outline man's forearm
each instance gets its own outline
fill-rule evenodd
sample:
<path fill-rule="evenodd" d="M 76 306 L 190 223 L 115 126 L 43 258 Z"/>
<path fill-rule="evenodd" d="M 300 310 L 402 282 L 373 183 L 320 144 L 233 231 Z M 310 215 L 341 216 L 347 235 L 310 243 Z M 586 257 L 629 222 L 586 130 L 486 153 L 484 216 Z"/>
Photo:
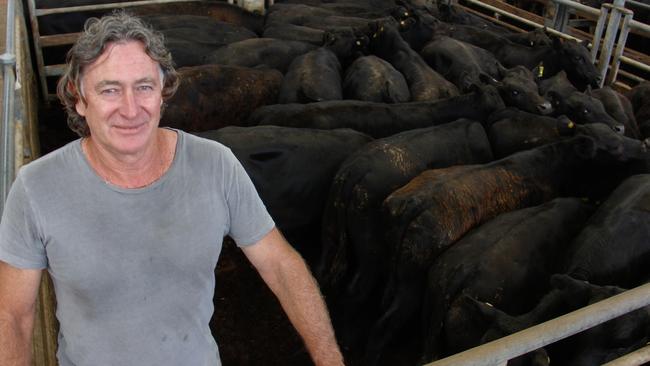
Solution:
<path fill-rule="evenodd" d="M 278 281 L 272 289 L 275 293 L 293 325 L 304 340 L 306 346 L 316 365 L 343 365 L 343 359 L 336 341 L 330 318 L 316 282 L 301 257 L 297 255 L 295 257 L 289 258 L 278 268 Z"/>
<path fill-rule="evenodd" d="M 0 365 L 15 366 L 32 366 L 32 352 L 31 348 L 33 324 L 33 316 L 21 320 L 11 316 L 0 315 Z"/>

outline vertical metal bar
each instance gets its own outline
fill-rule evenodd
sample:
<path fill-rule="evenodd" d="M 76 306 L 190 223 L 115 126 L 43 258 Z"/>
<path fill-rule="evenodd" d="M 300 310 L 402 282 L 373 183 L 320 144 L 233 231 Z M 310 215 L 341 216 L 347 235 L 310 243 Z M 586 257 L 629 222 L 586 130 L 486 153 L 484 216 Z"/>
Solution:
<path fill-rule="evenodd" d="M 567 6 L 563 4 L 556 3 L 556 10 L 553 22 L 553 29 L 557 30 L 557 31 L 565 33 L 568 17 L 569 11 Z"/>
<path fill-rule="evenodd" d="M 4 80 L 2 114 L 2 139 L 0 143 L 2 146 L 2 156 L 0 170 L 2 176 L 0 180 L 0 215 L 2 214 L 10 187 L 14 179 L 15 173 L 15 156 L 14 108 L 15 62 L 14 48 L 15 31 L 14 33 L 15 21 L 15 7 L 14 0 L 7 1 L 7 16 L 6 45 L 5 52 L 0 56 L 0 60 L 3 65 L 3 76 Z"/>
<path fill-rule="evenodd" d="M 619 10 L 624 14 L 616 49 L 612 58 L 611 65 L 609 72 L 607 75 L 606 85 L 612 85 L 616 80 L 617 76 L 620 65 L 620 58 L 623 54 L 625 47 L 626 42 L 630 27 L 630 22 L 633 16 L 633 12 L 631 10 L 623 8 Z"/>
<path fill-rule="evenodd" d="M 591 58 L 591 62 L 594 63 L 596 62 L 604 28 L 609 12 L 608 8 L 602 7 L 600 13 L 596 27 L 594 31 L 594 35 L 592 41 Z"/>
<path fill-rule="evenodd" d="M 602 87 L 604 83 L 615 40 L 615 37 L 618 31 L 621 15 L 621 11 L 617 8 L 622 1 L 623 5 L 625 0 L 621 1 L 616 0 L 614 5 L 608 4 L 603 4 L 603 7 L 607 7 L 611 8 L 611 12 L 603 45 L 603 48 L 600 55 L 598 66 L 599 74 L 601 78 L 600 83 L 600 87 Z"/>

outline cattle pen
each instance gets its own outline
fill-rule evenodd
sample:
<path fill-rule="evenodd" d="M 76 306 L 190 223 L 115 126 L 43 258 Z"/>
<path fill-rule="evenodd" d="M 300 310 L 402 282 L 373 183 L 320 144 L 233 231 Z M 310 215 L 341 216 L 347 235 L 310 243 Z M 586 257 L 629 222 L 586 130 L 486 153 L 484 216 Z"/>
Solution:
<path fill-rule="evenodd" d="M 40 36 L 37 17 L 53 14 L 180 2 L 190 2 L 194 0 L 172 0 L 136 1 L 124 3 L 110 3 L 55 9 L 37 9 L 35 0 L 1 0 L 0 25 L 0 39 L 4 44 L 4 50 L 0 57 L 0 62 L 3 66 L 2 79 L 2 119 L 0 127 L 0 194 L 0 217 L 11 185 L 20 167 L 41 156 L 38 112 L 44 105 L 57 100 L 47 79 L 61 75 L 61 65 L 47 65 L 42 49 L 72 44 L 77 34 L 68 34 Z M 590 40 L 592 61 L 598 66 L 601 86 L 610 85 L 623 89 L 629 88 L 629 83 L 641 83 L 650 74 L 649 57 L 638 50 L 625 49 L 630 32 L 647 41 L 650 25 L 633 19 L 635 14 L 625 7 L 626 0 L 617 0 L 598 9 L 569 0 L 549 0 L 544 3 L 553 4 L 554 12 L 552 17 L 546 18 L 523 12 L 504 1 L 494 0 L 458 0 L 452 2 L 491 20 L 520 30 L 524 27 L 547 28 L 549 32 L 570 39 Z M 635 310 L 650 305 L 650 284 L 646 284 L 558 318 L 450 357 L 426 364 L 430 366 L 455 365 L 505 365 L 511 359 Z M 38 302 L 33 346 L 34 364 L 40 366 L 57 366 L 56 353 L 57 327 L 55 317 L 56 302 L 51 281 L 47 276 L 43 276 Z M 607 364 L 612 365 L 639 365 L 650 361 L 650 345 Z M 245 0 L 236 3 L 247 10 L 262 13 L 273 4 L 273 0 L 262 2 Z M 582 21 L 587 18 L 591 20 L 591 34 L 577 29 L 576 13 Z"/>

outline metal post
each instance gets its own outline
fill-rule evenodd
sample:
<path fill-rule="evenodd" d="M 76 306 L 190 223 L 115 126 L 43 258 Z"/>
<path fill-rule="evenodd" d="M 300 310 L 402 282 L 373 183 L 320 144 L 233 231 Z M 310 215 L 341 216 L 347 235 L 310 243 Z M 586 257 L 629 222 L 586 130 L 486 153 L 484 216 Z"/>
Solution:
<path fill-rule="evenodd" d="M 600 13 L 595 30 L 594 31 L 594 35 L 592 40 L 591 57 L 591 62 L 594 63 L 596 62 L 604 27 L 610 10 L 606 7 L 602 7 Z"/>
<path fill-rule="evenodd" d="M 625 47 L 626 42 L 630 27 L 630 22 L 633 16 L 633 11 L 624 8 L 619 10 L 624 14 L 623 21 L 621 27 L 616 49 L 612 58 L 610 70 L 608 74 L 607 73 L 606 85 L 612 85 L 616 80 L 621 61 L 620 58 L 623 54 Z"/>
<path fill-rule="evenodd" d="M 552 28 L 560 32 L 565 33 L 569 15 L 569 7 L 564 4 L 556 3 L 556 9 L 553 21 L 553 25 Z"/>
<path fill-rule="evenodd" d="M 0 215 L 2 214 L 8 193 L 15 176 L 15 148 L 14 144 L 15 140 L 14 123 L 14 101 L 15 69 L 16 58 L 14 54 L 14 48 L 15 7 L 14 0 L 8 0 L 7 5 L 7 18 L 6 47 L 5 52 L 0 57 L 0 62 L 3 66 L 3 75 L 4 81 L 2 115 L 2 138 L 0 142 L 2 149 L 2 156 L 0 170 L 2 176 L 0 180 Z"/>
<path fill-rule="evenodd" d="M 601 78 L 600 83 L 600 87 L 602 87 L 604 83 L 615 40 L 616 35 L 619 27 L 621 16 L 621 12 L 619 9 L 624 7 L 625 0 L 615 0 L 613 5 L 609 4 L 603 4 L 603 7 L 607 7 L 611 8 L 611 12 L 603 45 L 598 64 L 599 73 Z"/>

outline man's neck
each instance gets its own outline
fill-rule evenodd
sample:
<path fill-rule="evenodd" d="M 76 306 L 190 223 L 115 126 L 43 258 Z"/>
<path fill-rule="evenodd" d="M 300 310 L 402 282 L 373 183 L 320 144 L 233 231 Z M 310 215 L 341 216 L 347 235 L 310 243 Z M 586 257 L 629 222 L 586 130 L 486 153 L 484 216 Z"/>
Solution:
<path fill-rule="evenodd" d="M 93 170 L 106 182 L 122 188 L 141 188 L 149 185 L 161 178 L 170 167 L 175 154 L 177 135 L 175 131 L 164 129 L 158 129 L 156 136 L 150 147 L 146 150 L 138 154 L 128 155 L 120 155 L 112 153 L 93 140 L 92 136 L 82 140 L 82 149 Z"/>

